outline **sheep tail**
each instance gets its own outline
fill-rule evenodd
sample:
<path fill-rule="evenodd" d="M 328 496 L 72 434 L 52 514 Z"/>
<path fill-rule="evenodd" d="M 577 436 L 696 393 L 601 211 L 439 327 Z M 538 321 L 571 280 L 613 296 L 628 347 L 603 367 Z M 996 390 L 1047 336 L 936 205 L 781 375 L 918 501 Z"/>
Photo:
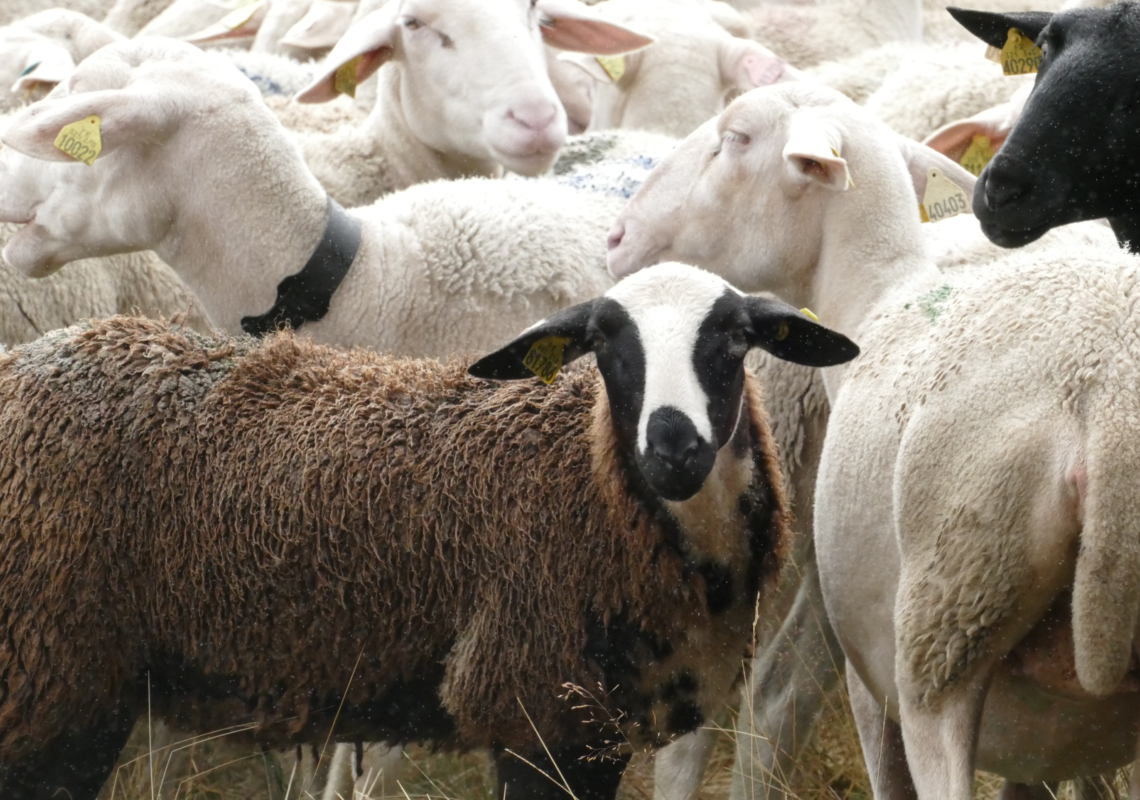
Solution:
<path fill-rule="evenodd" d="M 1140 431 L 1140 403 L 1131 391 L 1116 393 L 1109 403 L 1093 401 L 1089 423 L 1084 475 L 1075 480 L 1084 512 L 1073 590 L 1072 621 L 1076 673 L 1082 688 L 1095 695 L 1107 695 L 1118 687 L 1129 667 L 1140 608 L 1140 438 L 1132 432 Z"/>

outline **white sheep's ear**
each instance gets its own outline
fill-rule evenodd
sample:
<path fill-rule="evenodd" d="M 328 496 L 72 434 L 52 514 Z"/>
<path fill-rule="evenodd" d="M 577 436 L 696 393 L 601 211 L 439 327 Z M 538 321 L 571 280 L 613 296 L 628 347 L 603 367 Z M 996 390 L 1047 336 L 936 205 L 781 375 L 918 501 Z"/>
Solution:
<path fill-rule="evenodd" d="M 792 79 L 797 79 L 800 73 L 792 68 L 770 50 L 755 42 L 745 39 L 730 37 L 720 41 L 718 54 L 722 83 L 745 91 Z"/>
<path fill-rule="evenodd" d="M 75 68 L 75 63 L 69 51 L 57 45 L 45 43 L 32 49 L 26 61 L 25 67 L 11 89 L 12 94 L 20 94 L 33 89 L 42 84 L 53 86 L 65 80 Z"/>
<path fill-rule="evenodd" d="M 922 202 L 925 195 L 930 168 L 938 168 L 944 177 L 961 188 L 968 198 L 972 196 L 977 178 L 955 161 L 926 146 L 900 134 L 896 134 L 897 143 L 909 172 L 918 202 Z"/>
<path fill-rule="evenodd" d="M 598 83 L 615 83 L 613 76 L 601 65 L 596 56 L 583 53 L 561 53 L 558 57 L 558 61 L 572 66 L 583 72 Z"/>
<path fill-rule="evenodd" d="M 639 32 L 631 28 L 606 20 L 591 8 L 575 0 L 538 0 L 535 7 L 540 16 L 543 39 L 547 45 L 563 50 L 602 55 L 615 55 L 643 49 L 656 41 L 653 37 Z"/>
<path fill-rule="evenodd" d="M 984 110 L 969 118 L 949 123 L 928 136 L 922 143 L 959 163 L 974 140 L 976 136 L 986 136 L 989 151 L 994 154 L 1001 148 L 1023 111 L 1034 85 L 1030 83 L 1017 90 L 1008 102 Z"/>
<path fill-rule="evenodd" d="M 368 14 L 352 25 L 324 60 L 320 73 L 316 79 L 296 96 L 297 101 L 304 103 L 326 102 L 334 99 L 340 94 L 354 95 L 356 86 L 373 75 L 385 63 L 392 58 L 397 28 L 397 14 L 402 3 L 392 0 L 384 6 Z"/>
<path fill-rule="evenodd" d="M 316 0 L 304 17 L 288 30 L 279 42 L 283 45 L 303 49 L 316 50 L 333 47 L 349 29 L 358 4 L 353 0 Z"/>
<path fill-rule="evenodd" d="M 143 139 L 154 140 L 173 127 L 169 114 L 170 102 L 164 103 L 159 91 L 148 91 L 137 86 L 125 89 L 105 90 L 57 98 L 47 98 L 11 116 L 0 142 L 26 155 L 43 160 L 67 162 L 75 160 L 54 144 L 64 126 L 95 116 L 99 121 L 100 156 L 131 142 Z"/>
<path fill-rule="evenodd" d="M 841 142 L 837 134 L 831 134 L 813 120 L 807 119 L 793 120 L 791 133 L 783 150 L 783 157 L 795 174 L 803 179 L 815 182 L 833 191 L 844 191 L 854 185 L 849 173 L 847 163 L 840 155 Z"/>
<path fill-rule="evenodd" d="M 228 13 L 217 22 L 181 39 L 187 42 L 199 45 L 204 43 L 252 37 L 256 35 L 268 13 L 273 0 L 255 0 L 255 2 L 241 6 Z"/>

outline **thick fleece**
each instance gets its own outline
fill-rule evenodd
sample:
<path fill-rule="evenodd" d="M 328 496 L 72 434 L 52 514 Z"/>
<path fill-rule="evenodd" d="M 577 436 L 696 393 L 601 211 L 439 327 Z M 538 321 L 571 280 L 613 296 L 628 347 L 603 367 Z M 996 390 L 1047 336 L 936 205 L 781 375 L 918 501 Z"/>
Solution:
<path fill-rule="evenodd" d="M 758 387 L 747 379 L 746 417 L 731 446 L 751 455 L 752 481 L 721 534 L 750 555 L 726 565 L 743 586 L 723 612 L 709 614 L 709 590 L 684 530 L 645 489 L 615 440 L 604 390 L 593 367 L 570 369 L 550 388 L 535 380 L 502 385 L 470 378 L 461 365 L 331 350 L 285 333 L 265 340 L 206 338 L 160 322 L 118 317 L 52 333 L 0 358 L 0 519 L 7 530 L 0 568 L 6 600 L 0 606 L 0 751 L 6 767 L 50 746 L 63 732 L 89 730 L 114 709 L 137 713 L 148 672 L 157 709 L 178 726 L 206 730 L 252 721 L 256 738 L 271 745 L 314 740 L 327 734 L 344 696 L 335 731 L 338 739 L 422 739 L 533 752 L 540 746 L 522 708 L 548 744 L 591 741 L 616 726 L 635 743 L 659 744 L 666 736 L 690 729 L 729 697 L 747 655 L 757 594 L 776 574 L 787 543 L 785 502 Z M 584 706 L 566 684 L 580 687 L 593 698 Z"/>

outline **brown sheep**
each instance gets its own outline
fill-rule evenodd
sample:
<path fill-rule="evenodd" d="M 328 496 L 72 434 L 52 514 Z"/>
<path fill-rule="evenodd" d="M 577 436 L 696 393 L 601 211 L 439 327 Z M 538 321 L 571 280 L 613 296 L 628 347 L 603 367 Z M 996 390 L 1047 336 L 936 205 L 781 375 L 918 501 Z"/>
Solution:
<path fill-rule="evenodd" d="M 284 332 L 263 341 L 205 337 L 163 322 L 119 317 L 57 331 L 0 358 L 0 743 L 0 789 L 7 800 L 44 800 L 64 788 L 73 800 L 95 798 L 150 691 L 156 714 L 179 728 L 206 731 L 251 722 L 256 740 L 272 747 L 323 740 L 421 741 L 492 749 L 510 798 L 560 796 L 562 790 L 505 751 L 511 750 L 554 774 L 545 746 L 579 798 L 612 798 L 632 746 L 656 746 L 695 727 L 730 698 L 747 658 L 759 593 L 774 580 L 787 546 L 787 522 L 779 471 L 758 387 L 743 369 L 744 354 L 754 345 L 813 366 L 849 360 L 858 348 L 780 302 L 743 296 L 715 277 L 683 265 L 662 265 L 621 283 L 600 299 L 565 309 L 469 369 L 483 377 L 522 378 L 534 352 L 555 343 L 564 364 L 592 350 L 599 368 L 571 368 L 549 387 L 535 380 L 503 385 L 468 376 L 463 365 L 328 349 Z"/>

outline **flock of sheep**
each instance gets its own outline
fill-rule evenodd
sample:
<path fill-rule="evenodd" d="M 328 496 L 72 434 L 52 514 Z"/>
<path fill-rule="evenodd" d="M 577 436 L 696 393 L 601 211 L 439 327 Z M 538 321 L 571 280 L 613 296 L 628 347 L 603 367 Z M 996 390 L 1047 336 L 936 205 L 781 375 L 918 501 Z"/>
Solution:
<path fill-rule="evenodd" d="M 656 800 L 695 798 L 724 708 L 740 702 L 732 799 L 776 799 L 832 688 L 845 679 L 875 797 L 967 800 L 978 768 L 1004 777 L 1003 798 L 1049 798 L 1062 780 L 1092 799 L 1136 756 L 1140 713 L 1140 502 L 1137 498 L 1140 350 L 1137 173 L 1140 70 L 1126 45 L 1140 32 L 1140 5 L 1056 9 L 1003 0 L 969 12 L 914 0 L 821 0 L 818 5 L 706 0 L 170 0 L 3 0 L 0 9 L 0 518 L 0 799 L 97 798 L 140 715 L 160 720 L 159 735 L 241 728 L 249 744 L 288 753 L 338 743 L 325 774 L 300 757 L 290 796 L 362 798 L 395 792 L 405 743 L 487 751 L 496 766 L 499 797 L 613 799 L 633 751 L 656 749 Z M 1007 75 L 1013 47 L 1038 65 L 1033 73 Z"/>

